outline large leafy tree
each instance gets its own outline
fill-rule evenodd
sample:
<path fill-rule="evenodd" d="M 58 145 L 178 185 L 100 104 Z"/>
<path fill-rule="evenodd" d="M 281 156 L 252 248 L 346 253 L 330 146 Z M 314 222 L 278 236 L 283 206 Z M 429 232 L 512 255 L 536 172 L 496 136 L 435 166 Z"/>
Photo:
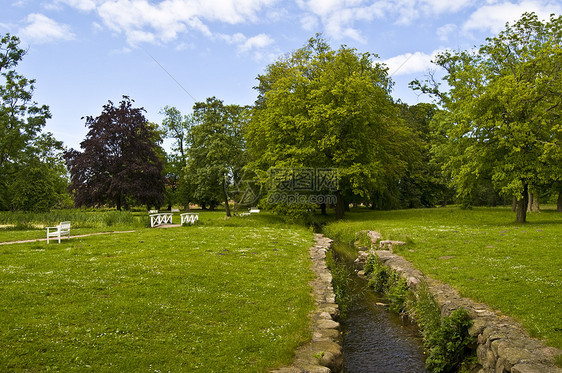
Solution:
<path fill-rule="evenodd" d="M 189 148 L 190 130 L 193 123 L 193 117 L 190 115 L 184 115 L 175 107 L 166 106 L 160 112 L 166 116 L 162 123 L 162 128 L 167 138 L 172 139 L 171 151 L 167 156 L 167 162 L 165 168 L 166 182 L 166 196 L 165 198 L 169 205 L 180 203 L 189 209 L 189 203 L 192 198 L 192 186 L 189 179 L 185 175 L 185 168 L 187 164 L 187 153 Z"/>
<path fill-rule="evenodd" d="M 111 204 L 119 209 L 130 206 L 130 203 L 140 203 L 149 206 L 159 206 L 163 199 L 164 186 L 163 163 L 160 156 L 159 144 L 161 140 L 160 135 L 156 128 L 145 119 L 142 108 L 135 108 L 131 105 L 135 101 L 124 95 L 122 100 L 117 107 L 111 101 L 103 107 L 102 113 L 96 117 L 86 116 L 86 126 L 90 127 L 86 139 L 80 144 L 82 152 L 72 149 L 66 153 L 67 164 L 71 175 L 71 186 L 77 206 L 94 206 L 104 204 Z"/>
<path fill-rule="evenodd" d="M 47 121 L 51 116 L 48 106 L 37 104 L 33 99 L 35 80 L 26 78 L 20 74 L 15 69 L 27 52 L 19 47 L 20 40 L 15 36 L 8 35 L 0 36 L 0 209 L 19 209 L 31 211 L 47 211 L 59 202 L 64 190 L 65 172 L 62 161 L 62 143 L 55 140 L 51 133 L 41 133 Z"/>
<path fill-rule="evenodd" d="M 446 205 L 451 192 L 447 185 L 447 179 L 441 170 L 441 160 L 433 153 L 433 145 L 442 142 L 441 134 L 435 132 L 431 124 L 432 119 L 439 110 L 434 104 L 421 103 L 414 105 L 400 104 L 400 115 L 404 122 L 410 129 L 413 136 L 403 145 L 407 153 L 408 164 L 406 174 L 396 183 L 400 196 L 400 208 L 434 207 L 438 204 Z"/>
<path fill-rule="evenodd" d="M 397 110 L 390 97 L 391 82 L 385 67 L 373 60 L 375 56 L 369 53 L 359 53 L 355 49 L 344 46 L 335 51 L 319 35 L 309 40 L 308 44 L 268 66 L 264 75 L 258 76 L 258 98 L 246 133 L 250 151 L 253 158 L 252 167 L 263 171 L 273 168 L 293 167 L 316 168 L 333 168 L 338 170 L 339 178 L 338 189 L 334 192 L 337 198 L 336 213 L 338 218 L 343 218 L 346 202 L 343 197 L 357 195 L 366 197 L 385 186 L 388 178 L 397 179 L 405 168 L 405 162 L 397 155 L 400 141 L 406 138 L 407 129 L 398 117 Z"/>
<path fill-rule="evenodd" d="M 524 14 L 521 19 L 512 25 L 507 24 L 505 29 L 482 45 L 478 51 L 446 52 L 438 56 L 435 62 L 446 70 L 445 80 L 450 90 L 442 93 L 437 86 L 426 85 L 422 88 L 437 95 L 447 112 L 436 118 L 449 139 L 440 150 L 449 157 L 446 166 L 452 175 L 452 179 L 460 196 L 471 195 L 482 177 L 490 177 L 497 189 L 506 196 L 513 196 L 517 199 L 516 222 L 526 222 L 527 195 L 530 186 L 538 186 L 562 178 L 562 128 L 560 124 L 562 109 L 562 17 L 551 16 L 549 21 L 540 21 L 535 14 Z"/>
<path fill-rule="evenodd" d="M 190 145 L 187 155 L 186 177 L 193 186 L 193 198 L 200 204 L 212 207 L 224 201 L 227 216 L 231 215 L 229 203 L 228 187 L 236 176 L 236 172 L 244 166 L 244 139 L 242 133 L 242 128 L 247 116 L 247 108 L 237 105 L 224 105 L 223 101 L 212 97 L 203 102 L 196 102 L 193 108 L 193 124 L 190 131 L 189 140 Z"/>

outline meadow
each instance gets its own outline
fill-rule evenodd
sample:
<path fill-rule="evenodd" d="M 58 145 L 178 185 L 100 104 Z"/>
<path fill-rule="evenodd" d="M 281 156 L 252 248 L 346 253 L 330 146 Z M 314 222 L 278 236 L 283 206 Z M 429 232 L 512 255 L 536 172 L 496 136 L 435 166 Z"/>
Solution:
<path fill-rule="evenodd" d="M 162 229 L 145 228 L 145 213 L 131 219 L 108 224 L 104 219 L 87 221 L 76 216 L 71 234 L 135 229 L 132 233 L 108 234 L 63 240 L 61 244 L 40 242 L 0 245 L 0 347 L 0 371 L 189 371 L 222 372 L 233 371 L 260 372 L 289 363 L 297 346 L 310 338 L 308 312 L 314 307 L 308 283 L 312 277 L 308 254 L 313 235 L 309 229 L 283 223 L 278 217 L 265 213 L 242 218 L 223 219 L 224 212 L 201 213 L 200 223 L 193 226 Z M 42 218 L 29 215 L 25 225 L 0 229 L 0 242 L 45 236 L 45 230 L 35 228 Z M 9 225 L 9 218 L 0 216 Z"/>
<path fill-rule="evenodd" d="M 462 210 L 457 207 L 388 211 L 373 211 L 366 209 L 357 209 L 347 214 L 345 221 L 327 223 L 323 233 L 338 240 L 350 243 L 356 241 L 356 232 L 363 230 L 377 230 L 386 239 L 404 240 L 407 244 L 394 250 L 410 261 L 425 274 L 453 286 L 464 296 L 486 303 L 501 313 L 511 316 L 520 322 L 532 336 L 542 339 L 548 344 L 562 349 L 562 213 L 556 212 L 552 206 L 545 206 L 541 213 L 528 214 L 528 222 L 524 224 L 514 224 L 514 215 L 509 208 L 477 208 Z"/>

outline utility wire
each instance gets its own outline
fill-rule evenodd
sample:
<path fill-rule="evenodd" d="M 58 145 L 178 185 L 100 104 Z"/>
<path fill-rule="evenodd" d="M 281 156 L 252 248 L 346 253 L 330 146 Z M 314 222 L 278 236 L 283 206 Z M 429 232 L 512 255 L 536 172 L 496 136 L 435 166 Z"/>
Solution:
<path fill-rule="evenodd" d="M 143 48 L 142 48 L 145 53 L 165 72 L 171 79 L 175 81 L 178 86 L 188 95 L 192 98 L 194 102 L 197 102 L 193 95 L 190 94 L 182 85 L 178 80 L 174 78 L 174 76 L 167 71 L 162 64 L 159 63 L 148 51 Z"/>
<path fill-rule="evenodd" d="M 390 74 L 390 78 L 391 77 L 401 69 L 411 58 L 412 57 L 415 55 L 413 54 L 414 53 L 410 54 L 406 60 L 394 71 Z"/>

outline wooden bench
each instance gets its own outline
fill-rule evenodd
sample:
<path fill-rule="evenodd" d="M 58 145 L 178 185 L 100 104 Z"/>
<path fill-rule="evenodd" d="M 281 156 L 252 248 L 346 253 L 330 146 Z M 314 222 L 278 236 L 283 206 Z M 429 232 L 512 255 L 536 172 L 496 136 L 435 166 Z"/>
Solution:
<path fill-rule="evenodd" d="M 149 215 L 151 220 L 151 227 L 156 227 L 163 224 L 172 224 L 172 213 L 156 213 L 158 214 L 153 214 Z"/>
<path fill-rule="evenodd" d="M 194 213 L 182 213 L 184 214 L 180 214 L 181 220 L 181 225 L 186 224 L 194 224 L 197 220 L 198 222 L 198 214 Z"/>
<path fill-rule="evenodd" d="M 58 225 L 54 227 L 46 227 L 47 231 L 47 244 L 49 244 L 49 238 L 54 237 L 58 238 L 58 243 L 62 242 L 61 241 L 61 236 L 67 236 L 69 240 L 70 238 L 70 230 L 71 222 L 69 221 L 66 221 L 62 222 Z"/>

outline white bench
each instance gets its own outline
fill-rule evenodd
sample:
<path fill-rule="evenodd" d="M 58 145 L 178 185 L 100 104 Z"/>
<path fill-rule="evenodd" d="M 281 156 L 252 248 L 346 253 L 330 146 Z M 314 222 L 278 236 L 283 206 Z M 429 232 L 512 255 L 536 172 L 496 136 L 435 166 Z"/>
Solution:
<path fill-rule="evenodd" d="M 243 212 L 238 215 L 241 216 L 247 216 L 253 213 L 259 213 L 260 211 L 260 209 L 256 208 L 251 208 L 247 211 L 249 212 Z"/>
<path fill-rule="evenodd" d="M 174 214 L 168 213 L 159 213 L 157 214 L 153 214 L 149 215 L 151 220 L 151 227 L 156 227 L 163 224 L 172 224 L 172 215 Z"/>
<path fill-rule="evenodd" d="M 46 227 L 47 231 L 47 244 L 49 244 L 49 238 L 54 237 L 58 238 L 58 243 L 62 242 L 61 241 L 61 236 L 67 236 L 69 240 L 70 238 L 70 230 L 71 222 L 69 221 L 63 221 L 65 222 L 61 222 L 58 226 L 52 227 Z"/>
<path fill-rule="evenodd" d="M 171 211 L 173 213 L 179 213 L 180 211 L 180 210 L 176 208 L 172 208 Z"/>
<path fill-rule="evenodd" d="M 158 210 L 149 210 L 149 212 L 147 213 L 152 214 L 157 214 L 158 212 Z"/>
<path fill-rule="evenodd" d="M 182 213 L 184 214 L 180 214 L 181 220 L 181 225 L 186 224 L 194 224 L 197 220 L 198 222 L 198 214 L 194 213 Z"/>

